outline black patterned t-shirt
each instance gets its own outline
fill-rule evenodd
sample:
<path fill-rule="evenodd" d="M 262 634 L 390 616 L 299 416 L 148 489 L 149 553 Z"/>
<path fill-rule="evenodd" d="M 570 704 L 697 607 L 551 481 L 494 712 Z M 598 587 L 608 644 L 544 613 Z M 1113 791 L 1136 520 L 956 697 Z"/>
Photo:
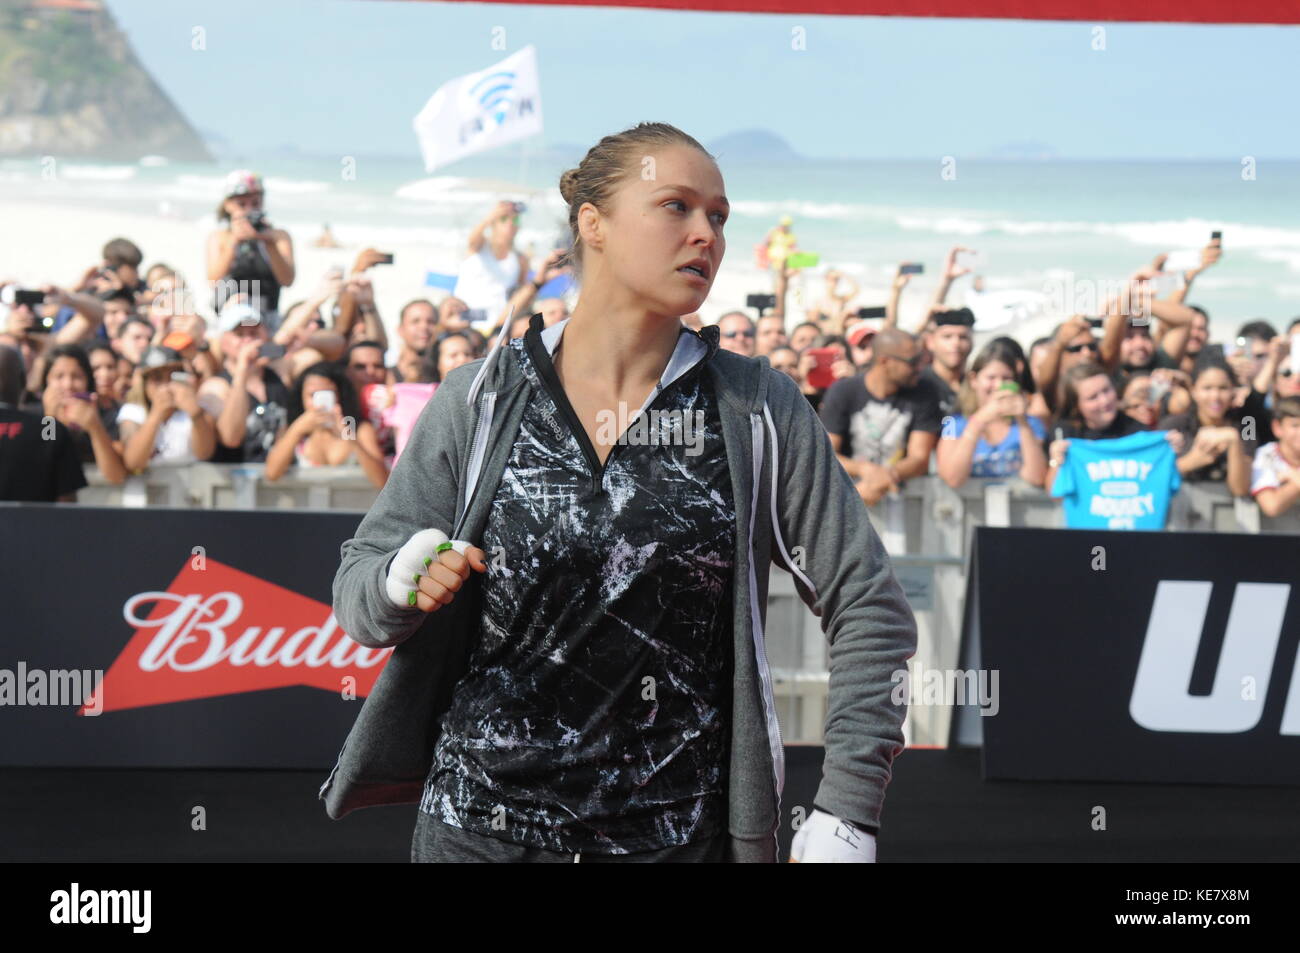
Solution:
<path fill-rule="evenodd" d="M 658 393 L 647 409 L 646 427 L 610 425 L 626 440 L 613 447 L 603 467 L 566 399 L 539 334 L 511 341 L 533 390 L 492 505 L 482 543 L 488 559 L 479 637 L 444 720 L 420 808 L 450 825 L 517 843 L 564 852 L 626 853 L 688 843 L 726 830 L 735 511 L 716 398 L 701 360 Z"/>

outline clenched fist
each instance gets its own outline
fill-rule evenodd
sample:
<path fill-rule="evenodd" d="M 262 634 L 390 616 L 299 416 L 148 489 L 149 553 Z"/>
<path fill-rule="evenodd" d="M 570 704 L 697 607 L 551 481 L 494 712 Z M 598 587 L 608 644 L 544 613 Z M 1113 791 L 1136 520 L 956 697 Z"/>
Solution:
<path fill-rule="evenodd" d="M 486 572 L 485 552 L 464 541 L 450 541 L 441 530 L 430 528 L 415 534 L 398 552 L 391 563 L 386 583 L 386 592 L 390 600 L 399 607 L 417 608 L 427 613 L 449 604 L 467 579 L 471 568 L 479 572 Z"/>

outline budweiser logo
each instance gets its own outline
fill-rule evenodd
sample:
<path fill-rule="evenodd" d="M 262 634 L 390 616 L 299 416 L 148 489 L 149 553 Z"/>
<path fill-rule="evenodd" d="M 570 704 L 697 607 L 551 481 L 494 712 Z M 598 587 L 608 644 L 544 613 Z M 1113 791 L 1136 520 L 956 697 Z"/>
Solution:
<path fill-rule="evenodd" d="M 359 698 L 369 694 L 392 649 L 370 649 L 352 641 L 339 626 L 329 606 L 210 559 L 201 572 L 188 563 L 165 591 L 140 592 L 125 601 L 123 617 L 136 633 L 106 673 L 96 692 L 77 713 L 102 705 L 104 712 L 290 686 L 310 686 L 335 693 L 349 687 Z"/>

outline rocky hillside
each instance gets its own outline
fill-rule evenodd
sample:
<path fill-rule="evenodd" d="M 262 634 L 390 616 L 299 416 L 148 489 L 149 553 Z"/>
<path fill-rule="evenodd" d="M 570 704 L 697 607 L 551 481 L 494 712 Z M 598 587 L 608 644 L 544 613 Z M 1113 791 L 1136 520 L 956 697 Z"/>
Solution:
<path fill-rule="evenodd" d="M 47 155 L 132 161 L 154 153 L 178 160 L 208 161 L 212 159 L 200 137 L 138 61 L 101 0 L 0 0 L 0 157 Z"/>

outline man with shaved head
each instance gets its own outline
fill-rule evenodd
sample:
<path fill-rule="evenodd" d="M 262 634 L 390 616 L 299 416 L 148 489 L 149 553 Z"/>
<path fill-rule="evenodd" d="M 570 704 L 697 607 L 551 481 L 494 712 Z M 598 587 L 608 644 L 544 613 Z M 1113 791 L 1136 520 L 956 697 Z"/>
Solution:
<path fill-rule="evenodd" d="M 855 481 L 860 496 L 870 507 L 909 478 L 926 474 L 941 430 L 940 396 L 934 384 L 919 375 L 923 349 L 915 336 L 896 328 L 887 328 L 874 335 L 872 359 L 863 373 L 833 382 L 822 402 L 820 415 L 843 467 Z"/>

